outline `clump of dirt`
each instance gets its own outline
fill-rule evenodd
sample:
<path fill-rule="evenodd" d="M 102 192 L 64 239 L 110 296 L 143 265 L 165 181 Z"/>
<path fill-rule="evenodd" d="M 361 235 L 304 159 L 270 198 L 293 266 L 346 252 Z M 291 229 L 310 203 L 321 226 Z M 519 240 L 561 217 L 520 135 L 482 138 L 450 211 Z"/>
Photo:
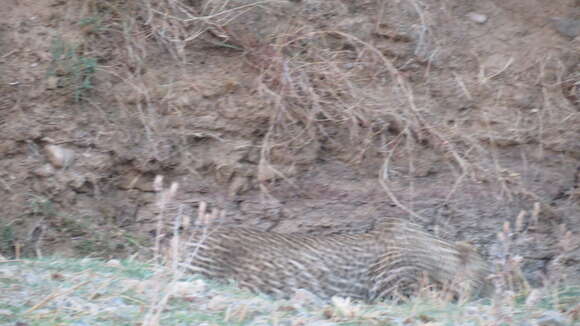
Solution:
<path fill-rule="evenodd" d="M 137 1 L 22 1 L 8 1 L 0 15 L 0 106 L 0 198 L 3 202 L 0 252 L 7 256 L 52 254 L 122 256 L 148 249 L 158 214 L 153 183 L 156 174 L 180 183 L 181 214 L 190 214 L 202 200 L 226 210 L 225 222 L 284 232 L 318 233 L 361 232 L 384 216 L 406 216 L 451 239 L 473 241 L 491 261 L 520 261 L 533 284 L 580 276 L 580 207 L 580 105 L 579 100 L 580 40 L 574 26 L 580 19 L 578 1 L 507 0 L 469 3 L 453 0 L 436 7 L 423 2 L 349 1 Z"/>

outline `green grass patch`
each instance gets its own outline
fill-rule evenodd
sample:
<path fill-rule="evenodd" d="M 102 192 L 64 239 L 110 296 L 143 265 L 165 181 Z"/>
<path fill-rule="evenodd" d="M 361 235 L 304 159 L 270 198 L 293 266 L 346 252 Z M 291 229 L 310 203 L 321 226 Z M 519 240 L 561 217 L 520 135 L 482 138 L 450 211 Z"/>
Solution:
<path fill-rule="evenodd" d="M 48 73 L 49 78 L 54 78 L 55 84 L 50 87 L 65 89 L 69 91 L 75 102 L 80 102 L 84 100 L 94 85 L 93 82 L 97 66 L 97 59 L 83 54 L 83 45 L 70 43 L 59 37 L 55 37 L 52 42 L 51 47 L 52 61 Z"/>
<path fill-rule="evenodd" d="M 52 257 L 40 259 L 0 262 L 0 324 L 12 325 L 19 323 L 42 326 L 57 325 L 149 325 L 279 325 L 293 324 L 350 325 L 510 325 L 543 318 L 544 313 L 559 314 L 564 322 L 572 323 L 565 313 L 579 301 L 580 289 L 572 288 L 550 292 L 534 306 L 527 305 L 519 299 L 510 301 L 498 302 L 487 300 L 473 301 L 461 304 L 443 301 L 428 295 L 400 304 L 385 302 L 369 305 L 339 299 L 328 302 L 312 297 L 293 298 L 286 300 L 275 300 L 265 295 L 256 295 L 233 284 L 223 284 L 188 274 L 177 277 L 165 268 L 133 260 L 107 261 L 89 258 L 81 259 Z M 154 316 L 157 311 L 161 311 L 157 320 Z"/>

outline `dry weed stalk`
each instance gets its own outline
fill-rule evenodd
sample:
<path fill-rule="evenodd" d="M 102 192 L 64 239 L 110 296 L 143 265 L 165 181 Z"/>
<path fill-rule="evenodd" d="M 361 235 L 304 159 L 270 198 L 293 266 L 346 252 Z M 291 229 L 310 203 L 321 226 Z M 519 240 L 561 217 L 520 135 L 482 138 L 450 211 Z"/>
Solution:
<path fill-rule="evenodd" d="M 159 263 L 163 260 L 162 251 L 162 243 L 164 236 L 165 226 L 169 218 L 168 214 L 177 212 L 177 215 L 170 217 L 174 220 L 178 223 L 182 220 L 181 210 L 174 210 L 176 202 L 177 191 L 179 187 L 178 183 L 173 182 L 169 188 L 163 188 L 163 176 L 157 175 L 154 181 L 154 189 L 157 193 L 156 204 L 158 210 L 155 242 L 153 250 L 154 258 L 154 262 Z M 155 296 L 151 302 L 151 306 L 144 317 L 143 322 L 143 326 L 158 326 L 160 321 L 161 315 L 169 300 L 172 296 L 175 289 L 174 285 L 179 279 L 181 275 L 177 269 L 172 269 L 172 273 L 169 281 L 166 280 L 166 276 L 163 270 L 158 271 L 152 279 L 152 283 L 159 289 L 155 292 Z"/>
<path fill-rule="evenodd" d="M 231 32 L 226 32 L 228 24 L 239 18 L 249 11 L 277 1 L 271 0 L 257 1 L 250 3 L 232 7 L 230 0 L 219 1 L 211 0 L 206 2 L 199 8 L 185 4 L 181 1 L 169 0 L 156 1 L 142 0 L 147 13 L 146 25 L 150 26 L 152 36 L 161 44 L 170 51 L 172 55 L 182 63 L 187 63 L 186 47 L 194 41 L 206 34 L 210 35 L 210 42 L 220 46 L 243 50 L 242 44 L 238 42 L 238 37 L 231 38 Z"/>
<path fill-rule="evenodd" d="M 523 261 L 523 257 L 516 255 L 512 253 L 516 241 L 521 238 L 519 234 L 512 232 L 512 228 L 509 222 L 505 222 L 501 231 L 497 235 L 498 239 L 503 247 L 503 256 L 499 259 L 498 273 L 495 284 L 498 293 L 518 293 L 523 290 L 527 293 L 530 289 L 530 285 L 524 277 L 521 269 L 521 265 Z M 524 216 L 521 212 L 519 216 Z"/>
<path fill-rule="evenodd" d="M 156 205 L 158 210 L 156 235 L 153 251 L 155 263 L 160 263 L 166 267 L 159 266 L 157 273 L 152 278 L 152 284 L 157 287 L 156 295 L 151 302 L 152 303 L 143 320 L 143 326 L 156 326 L 160 325 L 161 314 L 178 287 L 176 285 L 183 276 L 192 259 L 195 259 L 195 253 L 187 252 L 191 238 L 183 238 L 182 231 L 192 226 L 191 217 L 184 213 L 185 208 L 176 198 L 179 185 L 173 182 L 168 189 L 163 187 L 163 177 L 158 175 L 154 182 L 154 189 L 157 193 Z M 203 228 L 204 236 L 199 239 L 200 245 L 207 236 L 207 232 L 211 232 L 210 225 L 224 213 L 217 210 L 208 211 L 206 202 L 200 202 L 197 219 L 194 226 Z"/>
<path fill-rule="evenodd" d="M 273 110 L 270 129 L 265 137 L 262 166 L 271 162 L 276 148 L 300 148 L 319 138 L 327 138 L 331 143 L 333 141 L 326 129 L 327 124 L 346 126 L 353 144 L 365 144 L 353 148 L 353 162 L 360 162 L 365 153 L 373 142 L 389 125 L 388 120 L 394 120 L 395 124 L 403 126 L 394 140 L 400 142 L 402 134 L 405 138 L 408 152 L 415 142 L 420 143 L 428 139 L 436 139 L 462 168 L 463 174 L 473 175 L 470 165 L 455 148 L 451 140 L 423 117 L 421 111 L 416 105 L 412 87 L 391 61 L 372 45 L 346 33 L 335 31 L 304 32 L 300 30 L 284 35 L 285 40 L 276 42 L 270 50 L 250 51 L 254 56 L 256 64 L 261 63 L 259 93 L 265 98 L 270 98 Z M 386 109 L 384 99 L 376 97 L 373 93 L 386 72 L 394 80 L 400 93 L 406 101 L 407 109 Z M 304 54 L 291 56 L 286 53 L 299 53 L 301 41 L 313 44 L 324 43 L 326 39 L 338 39 L 349 44 L 356 49 L 356 61 L 350 60 L 348 52 L 337 50 L 314 48 Z M 399 202 L 391 191 L 387 191 L 395 202 Z M 295 140 L 308 137 L 300 143 Z M 349 150 L 348 143 L 341 146 Z M 392 144 L 387 143 L 385 149 Z"/>
<path fill-rule="evenodd" d="M 556 234 L 556 235 L 559 240 L 557 246 L 559 250 L 559 254 L 554 257 L 552 261 L 552 266 L 550 275 L 544 281 L 544 286 L 549 292 L 556 306 L 560 305 L 561 296 L 558 294 L 567 290 L 567 280 L 570 276 L 565 273 L 565 265 L 570 258 L 570 254 L 576 249 L 580 247 L 580 241 L 567 228 L 565 224 L 561 224 Z"/>
<path fill-rule="evenodd" d="M 564 274 L 562 266 L 566 262 L 569 253 L 573 251 L 580 245 L 564 224 L 560 225 L 557 237 L 558 254 L 551 259 L 551 270 L 549 275 L 544 275 L 541 288 L 532 288 L 521 269 L 525 258 L 516 254 L 518 247 L 523 246 L 529 239 L 528 230 L 538 228 L 538 221 L 541 210 L 541 204 L 536 202 L 530 212 L 522 210 L 516 218 L 513 225 L 506 221 L 497 236 L 502 248 L 501 255 L 496 262 L 496 272 L 489 278 L 494 282 L 495 289 L 494 310 L 498 318 L 506 319 L 510 314 L 509 308 L 514 309 L 517 304 L 517 299 L 523 296 L 526 298 L 525 302 L 528 307 L 536 306 L 541 300 L 548 298 L 557 308 L 562 305 L 562 298 L 561 294 L 569 289 L 566 280 L 568 276 Z"/>
<path fill-rule="evenodd" d="M 203 201 L 199 203 L 198 216 L 193 225 L 188 216 L 183 216 L 172 221 L 173 225 L 171 232 L 166 237 L 165 250 L 163 257 L 166 265 L 170 265 L 174 274 L 180 274 L 190 266 L 192 260 L 196 259 L 197 251 L 200 246 L 207 238 L 212 231 L 212 227 L 216 226 L 216 221 L 220 221 L 226 212 L 214 209 L 210 212 L 207 211 L 207 203 Z M 192 244 L 194 233 L 190 231 L 190 227 L 201 231 L 201 235 L 197 234 L 196 242 Z M 195 248 L 193 252 L 189 251 L 191 247 Z"/>
<path fill-rule="evenodd" d="M 39 302 L 24 312 L 26 314 L 30 313 L 43 307 L 50 302 L 59 297 L 65 296 L 70 294 L 75 291 L 79 288 L 91 282 L 89 281 L 84 281 L 68 289 L 62 291 L 56 292 L 50 294 L 44 298 Z"/>
<path fill-rule="evenodd" d="M 166 212 L 170 205 L 175 199 L 177 192 L 179 186 L 178 183 L 172 183 L 169 189 L 163 189 L 163 176 L 157 175 L 154 181 L 153 188 L 157 192 L 157 196 L 156 205 L 158 210 L 157 219 L 157 230 L 155 239 L 154 252 L 154 258 L 156 262 L 159 262 L 160 256 L 161 241 L 163 236 L 163 230 L 166 223 L 165 219 L 166 217 Z M 179 215 L 175 219 L 179 222 L 181 220 Z"/>
<path fill-rule="evenodd" d="M 532 288 L 525 277 L 521 268 L 524 258 L 515 253 L 516 247 L 520 246 L 528 239 L 527 232 L 528 228 L 537 228 L 538 216 L 541 212 L 539 203 L 535 203 L 531 212 L 521 211 L 516 218 L 513 225 L 506 221 L 503 225 L 502 230 L 496 235 L 502 247 L 501 255 L 496 263 L 497 263 L 496 273 L 493 278 L 497 293 L 501 295 L 511 292 L 513 297 L 518 294 L 522 294 L 526 295 L 531 292 Z M 557 256 L 556 261 L 571 249 L 571 232 L 567 231 L 563 224 L 560 229 L 561 233 L 559 244 L 562 250 L 560 255 Z M 544 287 L 548 287 L 552 283 L 558 283 L 554 288 L 558 287 L 561 278 L 558 274 L 545 281 Z"/>

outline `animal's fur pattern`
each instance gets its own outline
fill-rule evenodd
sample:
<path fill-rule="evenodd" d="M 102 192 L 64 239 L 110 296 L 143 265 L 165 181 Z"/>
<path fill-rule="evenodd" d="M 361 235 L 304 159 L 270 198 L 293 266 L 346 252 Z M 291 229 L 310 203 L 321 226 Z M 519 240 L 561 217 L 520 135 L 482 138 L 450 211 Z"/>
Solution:
<path fill-rule="evenodd" d="M 179 248 L 187 253 L 187 257 L 181 256 L 180 261 L 185 263 L 189 270 L 215 279 L 236 281 L 240 286 L 279 297 L 287 297 L 298 289 L 305 289 L 323 298 L 339 296 L 363 300 L 367 302 L 411 293 L 428 282 L 461 294 L 470 293 L 482 287 L 487 273 L 487 265 L 473 247 L 465 243 L 454 243 L 437 238 L 416 225 L 404 220 L 391 218 L 379 224 L 372 231 L 362 234 L 344 234 L 321 236 L 275 233 L 235 227 L 209 227 L 190 230 L 187 236 L 181 235 L 181 239 L 188 239 L 187 246 Z"/>

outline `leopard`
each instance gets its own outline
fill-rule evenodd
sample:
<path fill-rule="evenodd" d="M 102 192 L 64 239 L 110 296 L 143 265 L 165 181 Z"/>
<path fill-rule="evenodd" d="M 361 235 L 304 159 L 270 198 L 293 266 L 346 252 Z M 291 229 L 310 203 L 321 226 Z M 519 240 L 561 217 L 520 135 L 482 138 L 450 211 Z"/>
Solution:
<path fill-rule="evenodd" d="M 427 286 L 443 289 L 456 296 L 473 296 L 486 286 L 486 278 L 489 274 L 489 266 L 474 246 L 466 242 L 453 242 L 434 235 L 413 222 L 399 218 L 383 218 L 370 231 L 362 233 L 344 233 L 324 235 L 281 233 L 243 227 L 225 226 L 191 228 L 179 236 L 180 243 L 185 243 L 178 254 L 174 235 L 172 245 L 165 246 L 188 272 L 200 274 L 208 278 L 223 281 L 233 281 L 240 287 L 279 298 L 288 298 L 299 289 L 305 290 L 322 299 L 330 299 L 334 297 L 343 297 L 370 303 L 382 300 L 407 297 Z"/>

